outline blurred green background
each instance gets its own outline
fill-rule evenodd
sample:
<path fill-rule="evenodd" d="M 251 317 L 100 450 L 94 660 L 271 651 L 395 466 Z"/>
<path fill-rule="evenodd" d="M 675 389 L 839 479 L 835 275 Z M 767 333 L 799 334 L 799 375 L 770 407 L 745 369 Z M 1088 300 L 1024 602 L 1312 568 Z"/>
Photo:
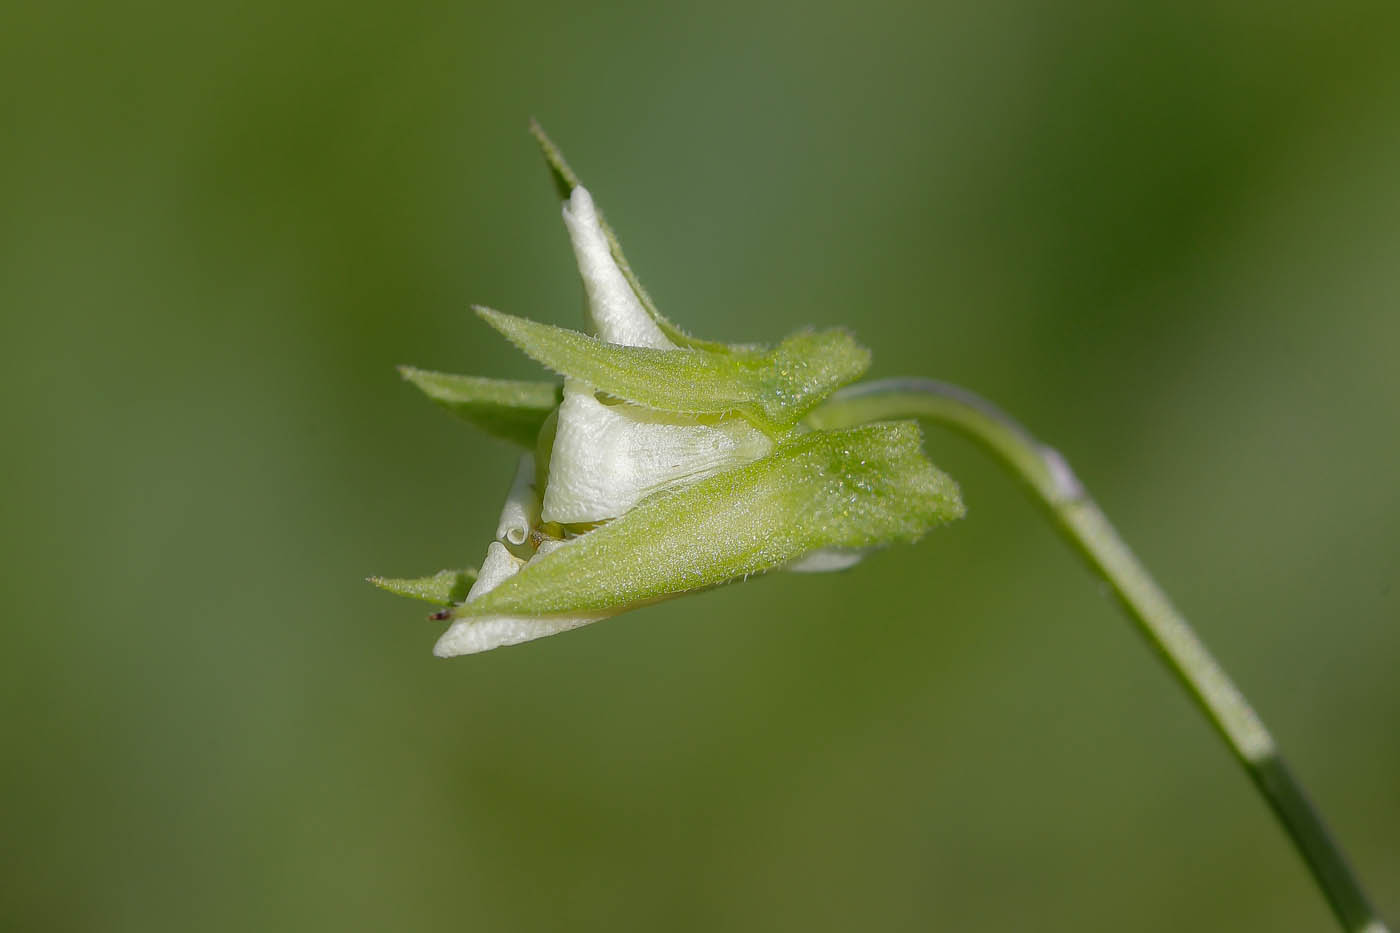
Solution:
<path fill-rule="evenodd" d="M 582 301 L 552 190 L 525 126 L 533 114 L 553 133 L 602 204 L 664 311 L 702 336 L 770 341 L 803 324 L 849 324 L 876 353 L 875 376 L 924 375 L 964 382 L 999 402 L 1060 448 L 1258 705 L 1390 918 L 1400 917 L 1400 594 L 1396 588 L 1400 387 L 1400 12 L 1394 3 L 868 3 L 857 5 L 58 2 L 8 4 L 0 15 L 0 278 L 4 495 L 0 914 L 10 930 L 595 930 L 951 929 L 1330 930 L 1330 916 L 1266 809 L 1186 699 L 1010 480 L 963 440 L 930 431 L 933 458 L 963 482 L 968 520 L 840 575 L 769 577 L 525 646 L 444 663 L 428 654 L 439 628 L 361 579 L 479 562 L 512 470 L 513 454 L 429 405 L 393 373 L 398 362 L 502 377 L 536 372 L 465 310 L 470 302 L 577 326 Z"/>

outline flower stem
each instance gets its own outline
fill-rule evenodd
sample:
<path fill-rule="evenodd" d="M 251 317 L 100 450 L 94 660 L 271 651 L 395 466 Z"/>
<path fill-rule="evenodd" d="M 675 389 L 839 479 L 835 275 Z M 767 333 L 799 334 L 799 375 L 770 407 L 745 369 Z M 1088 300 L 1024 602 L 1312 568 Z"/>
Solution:
<path fill-rule="evenodd" d="M 1027 485 L 1069 543 L 1112 588 L 1126 612 L 1214 726 L 1275 813 L 1322 890 L 1344 930 L 1360 933 L 1385 933 L 1387 928 L 1370 904 L 1353 870 L 1299 783 L 1278 752 L 1275 742 L 1249 703 L 1099 509 L 1059 453 L 1036 440 L 1025 428 L 986 400 L 960 387 L 928 380 L 902 379 L 861 384 L 839 392 L 807 419 L 818 428 L 834 428 L 880 419 L 918 417 L 952 428 L 982 445 Z"/>

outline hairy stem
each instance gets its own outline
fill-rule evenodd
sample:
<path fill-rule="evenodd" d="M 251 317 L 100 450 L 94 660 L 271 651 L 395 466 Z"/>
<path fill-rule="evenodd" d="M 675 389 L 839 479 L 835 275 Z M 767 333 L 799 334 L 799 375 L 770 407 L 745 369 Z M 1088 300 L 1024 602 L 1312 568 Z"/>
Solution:
<path fill-rule="evenodd" d="M 960 387 L 928 380 L 905 379 L 866 383 L 840 391 L 807 419 L 818 428 L 834 428 L 880 419 L 918 417 L 952 428 L 982 445 L 1028 486 L 1069 543 L 1112 588 L 1126 612 L 1214 726 L 1278 817 L 1345 930 L 1384 933 L 1388 929 L 1370 904 L 1356 876 L 1296 777 L 1280 756 L 1273 739 L 1249 703 L 1121 538 L 1057 451 L 1037 441 L 1025 428 L 986 400 Z"/>

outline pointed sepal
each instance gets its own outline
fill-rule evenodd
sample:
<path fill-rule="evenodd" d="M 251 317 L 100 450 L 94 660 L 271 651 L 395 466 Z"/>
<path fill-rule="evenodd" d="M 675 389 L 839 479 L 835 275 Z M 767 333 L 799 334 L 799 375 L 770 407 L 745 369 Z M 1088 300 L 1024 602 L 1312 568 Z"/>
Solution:
<path fill-rule="evenodd" d="M 472 584 L 477 577 L 477 571 L 473 569 L 458 570 L 443 570 L 431 576 L 411 579 L 399 578 L 369 577 L 366 581 L 379 588 L 396 595 L 444 606 L 454 605 L 464 601 Z"/>
<path fill-rule="evenodd" d="M 562 386 L 555 382 L 493 379 L 429 371 L 402 365 L 398 370 L 405 380 L 411 382 L 439 405 L 488 434 L 533 450 L 541 427 L 562 399 Z"/>
<path fill-rule="evenodd" d="M 927 460 L 915 422 L 896 422 L 800 435 L 765 458 L 674 491 L 650 497 L 622 516 L 548 552 L 489 592 L 453 611 L 458 618 L 501 616 L 578 616 L 607 613 L 779 568 L 823 548 L 854 550 L 917 539 L 932 528 L 964 515 L 957 484 Z"/>
<path fill-rule="evenodd" d="M 588 383 L 603 392 L 656 410 L 692 414 L 740 413 L 765 432 L 776 435 L 786 432 L 834 390 L 860 377 L 870 363 L 870 353 L 843 330 L 798 332 L 770 351 L 749 350 L 723 354 L 695 348 L 668 350 L 612 345 L 585 334 L 478 307 L 477 314 L 530 357 L 555 372 Z"/>

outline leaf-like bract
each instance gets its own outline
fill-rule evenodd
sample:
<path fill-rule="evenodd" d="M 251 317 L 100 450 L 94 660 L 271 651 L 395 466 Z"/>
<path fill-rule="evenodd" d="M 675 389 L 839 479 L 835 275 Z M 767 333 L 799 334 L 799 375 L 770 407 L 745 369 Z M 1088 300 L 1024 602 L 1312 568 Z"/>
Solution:
<path fill-rule="evenodd" d="M 821 548 L 857 549 L 917 539 L 933 527 L 963 515 L 957 484 L 927 460 L 915 422 L 890 422 L 831 432 L 815 432 L 797 437 L 764 458 L 677 490 L 650 497 L 622 516 L 552 550 L 485 595 L 457 609 L 458 617 L 563 615 L 608 611 L 727 582 L 776 568 Z"/>

